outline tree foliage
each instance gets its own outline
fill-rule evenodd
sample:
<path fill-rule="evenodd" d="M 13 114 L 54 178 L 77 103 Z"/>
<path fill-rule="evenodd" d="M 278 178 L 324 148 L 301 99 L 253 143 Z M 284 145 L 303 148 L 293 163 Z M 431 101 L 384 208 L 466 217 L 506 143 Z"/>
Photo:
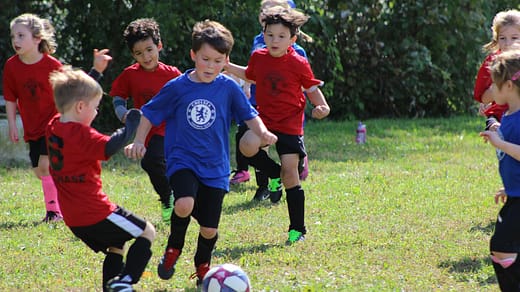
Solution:
<path fill-rule="evenodd" d="M 331 118 L 350 119 L 386 117 L 446 116 L 471 111 L 475 104 L 472 98 L 473 83 L 479 65 L 485 57 L 481 49 L 482 45 L 490 40 L 491 19 L 499 11 L 520 6 L 510 1 L 463 0 L 451 1 L 413 0 L 392 1 L 354 0 L 297 0 L 297 7 L 312 17 L 302 30 L 314 38 L 312 43 L 300 42 L 307 52 L 316 76 L 325 81 L 323 90 L 332 108 Z M 209 1 L 93 0 L 21 0 L 14 3 L 0 3 L 0 20 L 6 25 L 0 26 L 0 34 L 6 37 L 0 39 L 0 67 L 13 52 L 9 40 L 9 20 L 22 13 L 29 12 L 51 19 L 57 30 L 58 50 L 55 55 L 63 62 L 88 70 L 92 63 L 92 48 L 109 48 L 114 59 L 103 78 L 103 87 L 108 93 L 112 80 L 133 61 L 122 39 L 122 32 L 129 21 L 143 17 L 154 17 L 160 24 L 164 48 L 161 54 L 162 61 L 176 66 L 183 71 L 193 66 L 189 55 L 191 28 L 195 22 L 205 19 L 219 20 L 233 32 L 236 43 L 231 56 L 233 62 L 246 66 L 253 37 L 261 30 L 257 19 L 260 0 L 233 1 L 217 0 Z M 118 125 L 109 98 L 104 98 L 102 111 L 94 124 L 99 128 L 110 131 Z"/>

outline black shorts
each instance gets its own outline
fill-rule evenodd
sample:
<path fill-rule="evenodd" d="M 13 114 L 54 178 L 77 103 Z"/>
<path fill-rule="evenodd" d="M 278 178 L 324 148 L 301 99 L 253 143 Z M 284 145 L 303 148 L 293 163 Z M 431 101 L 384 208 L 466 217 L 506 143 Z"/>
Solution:
<path fill-rule="evenodd" d="M 29 154 L 32 166 L 34 168 L 38 166 L 38 164 L 40 156 L 44 155 L 48 155 L 48 153 L 46 141 L 45 137 L 42 137 L 37 140 L 30 140 L 28 141 L 29 145 Z"/>
<path fill-rule="evenodd" d="M 495 226 L 495 230 L 490 242 L 490 250 L 493 251 L 511 253 L 516 253 L 520 252 L 520 198 L 508 197 L 506 202 L 500 210 Z"/>
<path fill-rule="evenodd" d="M 300 159 L 307 156 L 304 143 L 304 136 L 300 135 L 290 135 L 277 132 L 273 132 L 278 138 L 276 144 L 276 148 L 278 155 L 291 154 L 299 154 Z"/>
<path fill-rule="evenodd" d="M 76 237 L 80 239 L 95 252 L 102 252 L 106 253 L 109 247 L 113 247 L 123 249 L 126 242 L 141 235 L 146 227 L 146 221 L 121 207 L 118 206 L 107 218 L 93 225 L 77 227 L 70 227 L 70 229 Z"/>
<path fill-rule="evenodd" d="M 175 172 L 170 178 L 170 185 L 175 195 L 175 201 L 183 197 L 193 197 L 195 202 L 193 211 L 191 215 L 197 220 L 201 227 L 218 228 L 221 215 L 223 199 L 226 191 L 222 189 L 209 187 L 202 184 L 195 174 L 190 169 L 182 169 Z"/>

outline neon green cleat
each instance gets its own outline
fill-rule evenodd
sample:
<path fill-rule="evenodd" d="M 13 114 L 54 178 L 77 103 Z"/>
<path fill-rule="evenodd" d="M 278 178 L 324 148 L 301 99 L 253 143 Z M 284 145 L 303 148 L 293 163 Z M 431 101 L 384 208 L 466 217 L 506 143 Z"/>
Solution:
<path fill-rule="evenodd" d="M 291 245 L 297 242 L 306 240 L 303 234 L 304 233 L 294 230 L 290 230 L 288 234 L 288 241 L 287 239 L 286 245 Z"/>
<path fill-rule="evenodd" d="M 270 194 L 269 196 L 272 203 L 278 203 L 280 200 L 282 196 L 282 187 L 281 178 L 273 178 L 275 179 L 270 179 L 268 187 L 269 189 Z"/>

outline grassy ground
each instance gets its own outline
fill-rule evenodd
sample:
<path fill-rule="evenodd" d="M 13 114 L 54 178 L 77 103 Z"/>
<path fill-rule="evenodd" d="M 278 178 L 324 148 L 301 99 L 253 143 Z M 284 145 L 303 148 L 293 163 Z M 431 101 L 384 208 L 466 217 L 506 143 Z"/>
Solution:
<path fill-rule="evenodd" d="M 355 122 L 309 122 L 306 128 L 306 142 L 310 159 L 310 176 L 303 184 L 306 194 L 306 223 L 309 231 L 306 241 L 290 247 L 284 245 L 287 235 L 288 219 L 285 195 L 279 204 L 273 205 L 269 202 L 251 202 L 256 187 L 253 181 L 234 187 L 225 199 L 219 237 L 212 264 L 233 263 L 239 265 L 248 273 L 255 291 L 499 291 L 488 255 L 488 243 L 499 207 L 493 203 L 492 195 L 501 186 L 494 150 L 477 136 L 485 121 L 478 117 L 459 117 L 446 119 L 396 120 L 367 120 L 368 145 L 354 144 Z M 92 252 L 73 236 L 63 223 L 39 224 L 44 212 L 39 182 L 26 167 L 0 167 L 0 249 L 4 254 L 0 259 L 0 291 L 99 291 L 103 256 Z M 141 291 L 194 291 L 194 282 L 187 279 L 194 270 L 192 262 L 197 234 L 195 221 L 190 225 L 185 249 L 172 279 L 166 282 L 158 278 L 156 268 L 169 234 L 169 226 L 161 222 L 159 204 L 147 178 L 136 162 L 127 162 L 120 154 L 103 166 L 104 191 L 116 202 L 151 221 L 158 231 L 151 261 L 141 281 L 135 288 Z"/>

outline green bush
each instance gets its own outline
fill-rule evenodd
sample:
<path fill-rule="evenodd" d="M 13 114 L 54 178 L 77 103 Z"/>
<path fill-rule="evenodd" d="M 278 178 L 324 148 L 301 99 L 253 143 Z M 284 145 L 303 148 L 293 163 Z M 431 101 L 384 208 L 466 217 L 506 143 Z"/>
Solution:
<path fill-rule="evenodd" d="M 349 1 L 335 0 L 296 0 L 297 7 L 312 17 L 302 29 L 315 39 L 312 43 L 299 42 L 307 51 L 316 76 L 326 82 L 322 89 L 332 108 L 331 119 L 363 119 L 381 117 L 446 116 L 474 111 L 475 105 L 472 96 L 475 74 L 484 57 L 481 46 L 489 40 L 491 19 L 498 11 L 519 6 L 504 0 L 493 1 L 479 0 L 440 1 L 426 0 L 380 1 L 366 0 Z M 111 83 L 124 67 L 132 63 L 132 59 L 122 39 L 122 31 L 131 20 L 143 17 L 153 17 L 161 24 L 161 33 L 165 47 L 161 55 L 163 62 L 177 66 L 183 71 L 193 66 L 189 54 L 191 26 L 197 21 L 210 18 L 219 21 L 232 30 L 236 43 L 230 59 L 236 63 L 246 65 L 253 37 L 260 31 L 257 17 L 260 0 L 231 1 L 219 0 L 188 1 L 98 0 L 55 0 L 35 1 L 21 0 L 11 4 L 0 4 L 0 20 L 7 24 L 15 16 L 24 12 L 32 12 L 51 19 L 56 26 L 59 46 L 56 55 L 61 61 L 89 70 L 91 63 L 92 48 L 109 48 L 114 60 L 106 72 L 102 83 L 105 91 L 109 92 Z M 107 97 L 102 103 L 101 112 L 94 125 L 105 132 L 120 126 L 112 111 L 111 99 Z M 0 41 L 0 67 L 13 52 L 8 38 L 9 30 L 8 25 L 0 26 L 0 33 L 5 36 Z"/>

